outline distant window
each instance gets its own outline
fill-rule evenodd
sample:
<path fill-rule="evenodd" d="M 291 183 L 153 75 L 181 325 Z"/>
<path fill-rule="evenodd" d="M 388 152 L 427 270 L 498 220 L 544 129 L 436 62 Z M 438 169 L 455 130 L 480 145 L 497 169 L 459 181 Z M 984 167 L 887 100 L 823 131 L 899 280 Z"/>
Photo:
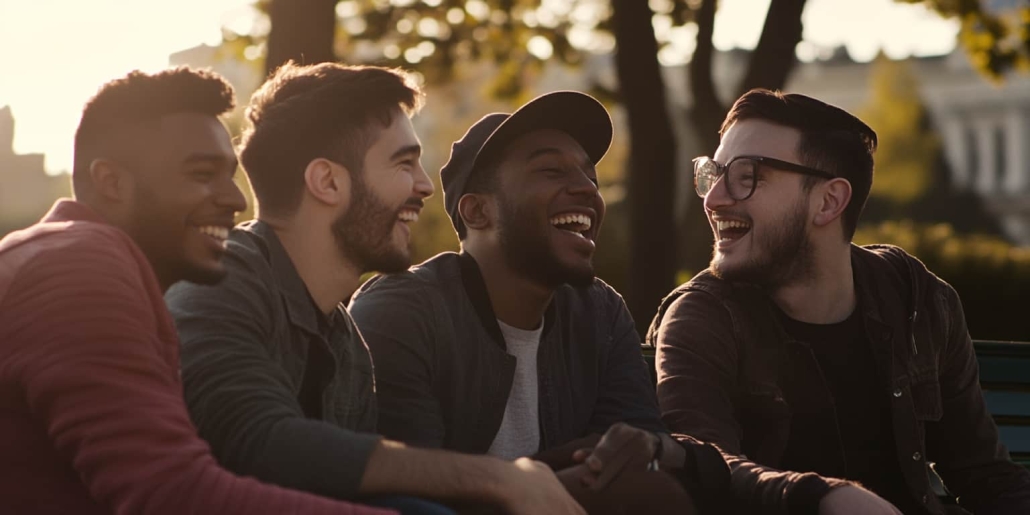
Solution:
<path fill-rule="evenodd" d="M 1002 126 L 996 126 L 994 132 L 995 172 L 995 188 L 1000 191 L 1003 187 L 1004 181 L 1007 171 L 1006 135 L 1005 130 Z"/>
<path fill-rule="evenodd" d="M 972 127 L 967 126 L 965 129 L 966 169 L 971 177 L 975 177 L 980 172 L 979 153 L 979 142 L 977 139 L 975 131 Z"/>

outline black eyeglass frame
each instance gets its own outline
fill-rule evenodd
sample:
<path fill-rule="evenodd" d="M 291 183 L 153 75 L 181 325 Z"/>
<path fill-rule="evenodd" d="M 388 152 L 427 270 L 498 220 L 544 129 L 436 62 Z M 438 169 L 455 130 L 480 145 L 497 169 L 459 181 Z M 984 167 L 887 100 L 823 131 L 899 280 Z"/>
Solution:
<path fill-rule="evenodd" d="M 742 155 L 735 157 L 724 165 L 707 156 L 703 156 L 693 159 L 695 192 L 703 198 L 713 189 L 718 181 L 726 175 L 731 165 L 738 160 L 747 159 L 756 163 L 755 173 L 759 167 L 766 166 L 775 169 L 828 179 L 838 178 L 837 176 L 825 171 L 769 157 L 752 155 Z M 716 171 L 710 187 L 707 192 L 702 193 L 698 181 L 698 176 L 701 172 L 702 167 L 709 163 L 715 166 Z M 742 198 L 733 198 L 737 201 L 743 201 L 748 199 L 754 194 L 758 181 L 753 179 L 749 193 Z"/>

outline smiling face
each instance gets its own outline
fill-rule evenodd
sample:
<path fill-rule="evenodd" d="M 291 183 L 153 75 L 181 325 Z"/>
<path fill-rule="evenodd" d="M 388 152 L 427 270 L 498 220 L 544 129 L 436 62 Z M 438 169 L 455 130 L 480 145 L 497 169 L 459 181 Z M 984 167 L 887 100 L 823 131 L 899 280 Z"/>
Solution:
<path fill-rule="evenodd" d="M 596 238 L 605 212 L 605 204 L 598 191 L 594 166 L 582 147 L 566 133 L 554 130 L 541 130 L 524 135 L 509 144 L 497 166 L 498 183 L 496 196 L 499 207 L 498 226 L 501 249 L 512 269 L 543 284 L 553 287 L 566 283 L 580 286 L 590 284 L 594 278 L 593 258 Z"/>
<path fill-rule="evenodd" d="M 390 125 L 381 131 L 365 155 L 363 170 L 352 173 L 351 202 L 347 209 L 333 224 L 332 229 L 341 253 L 361 270 L 388 273 L 403 271 L 410 265 L 410 225 L 418 220 L 424 199 L 432 195 L 433 186 L 420 162 L 421 146 L 409 118 L 398 109 L 393 115 Z"/>
<path fill-rule="evenodd" d="M 227 131 L 215 117 L 201 114 L 174 114 L 146 124 L 134 140 L 140 144 L 133 153 L 132 163 L 123 164 L 133 171 L 127 177 L 131 182 L 132 194 L 127 203 L 127 230 L 147 256 L 159 278 L 165 286 L 180 280 L 209 284 L 219 281 L 225 274 L 221 261 L 229 231 L 233 225 L 235 213 L 246 209 L 246 201 L 233 180 L 237 167 L 237 161 Z"/>
<path fill-rule="evenodd" d="M 704 207 L 716 240 L 710 267 L 717 276 L 732 281 L 750 282 L 769 287 L 775 287 L 803 276 L 811 271 L 812 250 L 809 238 L 809 192 L 804 189 L 804 175 L 776 170 L 763 166 L 757 169 L 754 179 L 757 183 L 753 195 L 744 201 L 735 201 L 730 197 L 723 176 L 705 198 Z M 796 151 L 801 135 L 799 131 L 758 119 L 748 119 L 734 123 L 724 134 L 714 158 L 718 163 L 727 163 L 736 156 L 751 155 L 769 157 L 800 164 Z"/>

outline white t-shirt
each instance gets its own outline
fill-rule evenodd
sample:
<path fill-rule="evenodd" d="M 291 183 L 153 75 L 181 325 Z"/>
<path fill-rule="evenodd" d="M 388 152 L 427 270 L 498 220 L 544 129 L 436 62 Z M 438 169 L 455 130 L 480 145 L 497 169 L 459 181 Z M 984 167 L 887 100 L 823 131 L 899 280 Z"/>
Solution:
<path fill-rule="evenodd" d="M 511 460 L 535 454 L 539 449 L 540 435 L 538 401 L 537 354 L 543 327 L 542 321 L 535 330 L 521 330 L 497 320 L 505 341 L 508 353 L 516 358 L 516 365 L 513 382 L 502 422 L 488 453 L 506 460 Z"/>

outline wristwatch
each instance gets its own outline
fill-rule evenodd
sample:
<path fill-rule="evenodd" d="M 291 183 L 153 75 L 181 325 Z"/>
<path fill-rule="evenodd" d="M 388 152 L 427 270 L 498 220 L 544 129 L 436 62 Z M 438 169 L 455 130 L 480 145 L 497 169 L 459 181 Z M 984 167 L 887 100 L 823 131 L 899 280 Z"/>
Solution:
<path fill-rule="evenodd" d="M 650 433 L 655 436 L 656 440 L 656 444 L 655 451 L 650 462 L 648 466 L 648 471 L 658 471 L 660 468 L 660 460 L 662 456 L 663 452 L 663 440 L 660 434 L 656 432 Z"/>

